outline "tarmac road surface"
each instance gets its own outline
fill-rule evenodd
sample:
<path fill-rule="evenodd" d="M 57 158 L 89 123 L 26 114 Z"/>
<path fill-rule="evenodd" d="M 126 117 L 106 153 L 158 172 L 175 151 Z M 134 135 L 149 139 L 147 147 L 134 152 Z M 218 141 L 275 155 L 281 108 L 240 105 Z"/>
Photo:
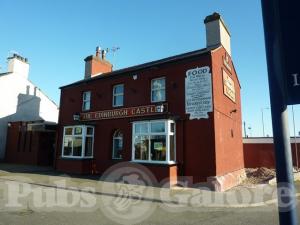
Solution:
<path fill-rule="evenodd" d="M 87 179 L 63 176 L 47 170 L 35 171 L 28 170 L 24 172 L 20 171 L 2 170 L 0 164 L 0 225 L 36 224 L 49 225 L 90 225 L 101 224 L 105 225 L 116 224 L 141 224 L 154 225 L 158 224 L 187 225 L 191 224 L 216 225 L 248 225 L 255 224 L 274 225 L 278 224 L 278 217 L 275 185 L 260 185 L 253 187 L 238 187 L 223 193 L 217 193 L 206 190 L 183 188 L 169 189 L 165 188 L 149 187 L 121 182 L 117 183 L 106 180 Z M 297 189 L 300 194 L 300 184 L 296 183 Z M 136 179 L 133 175 L 127 179 Z"/>

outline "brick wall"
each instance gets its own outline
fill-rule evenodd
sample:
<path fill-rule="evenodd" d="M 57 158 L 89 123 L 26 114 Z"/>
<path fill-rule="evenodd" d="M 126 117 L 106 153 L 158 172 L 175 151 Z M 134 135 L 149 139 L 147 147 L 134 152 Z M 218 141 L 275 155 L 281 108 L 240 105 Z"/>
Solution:
<path fill-rule="evenodd" d="M 251 140 L 244 139 L 244 145 L 243 143 L 244 152 L 244 156 L 245 168 L 255 168 L 260 167 L 275 168 L 275 161 L 274 146 L 272 138 L 266 138 L 264 139 L 249 139 Z M 293 165 L 296 166 L 296 152 L 295 143 L 293 139 L 291 141 L 291 145 L 293 161 Z M 297 138 L 298 158 L 298 163 L 300 166 L 300 138 Z"/>
<path fill-rule="evenodd" d="M 55 136 L 56 135 L 55 131 L 33 131 L 27 130 L 27 122 L 12 122 L 7 129 L 7 142 L 6 147 L 5 162 L 12 163 L 25 164 L 47 166 L 51 166 L 53 163 L 54 150 Z"/>

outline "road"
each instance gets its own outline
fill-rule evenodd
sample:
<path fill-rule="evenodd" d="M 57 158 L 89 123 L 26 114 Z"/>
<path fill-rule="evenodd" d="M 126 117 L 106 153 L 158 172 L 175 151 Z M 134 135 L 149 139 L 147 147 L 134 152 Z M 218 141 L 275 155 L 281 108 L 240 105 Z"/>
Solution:
<path fill-rule="evenodd" d="M 137 224 L 154 225 L 158 224 L 187 225 L 193 224 L 214 225 L 246 225 L 255 224 L 274 225 L 278 224 L 278 215 L 276 201 L 276 190 L 274 186 L 267 185 L 252 187 L 238 187 L 224 193 L 217 193 L 206 190 L 183 188 L 172 189 L 152 187 L 146 187 L 134 184 L 118 183 L 108 181 L 77 178 L 54 174 L 40 173 L 0 172 L 0 225 L 36 224 L 51 225 L 57 224 L 62 225 L 91 225 L 99 224 L 103 225 L 118 224 Z M 297 189 L 300 190 L 300 186 L 297 182 Z"/>

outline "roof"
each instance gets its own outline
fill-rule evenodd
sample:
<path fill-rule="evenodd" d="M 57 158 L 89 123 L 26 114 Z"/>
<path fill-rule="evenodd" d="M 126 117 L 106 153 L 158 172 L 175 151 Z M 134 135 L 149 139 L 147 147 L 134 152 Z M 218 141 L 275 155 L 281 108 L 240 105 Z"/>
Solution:
<path fill-rule="evenodd" d="M 151 67 L 158 66 L 167 63 L 175 62 L 177 61 L 202 55 L 220 47 L 219 43 L 218 45 L 213 46 L 194 51 L 181 54 L 169 57 L 154 61 L 134 66 L 114 71 L 107 73 L 105 73 L 100 76 L 98 76 L 86 79 L 81 80 L 61 87 L 59 88 L 62 89 L 68 87 L 74 86 L 78 85 L 82 83 L 86 83 L 97 80 L 107 78 L 126 73 L 148 68 Z"/>
<path fill-rule="evenodd" d="M 37 88 L 40 93 L 41 93 L 50 101 L 58 108 L 59 108 L 55 101 L 53 100 L 46 94 L 36 85 L 30 80 L 28 78 L 27 81 L 33 85 L 33 86 Z"/>
<path fill-rule="evenodd" d="M 39 90 L 39 92 L 40 92 L 54 104 L 55 104 L 58 109 L 58 105 L 47 95 L 36 85 L 30 80 L 28 79 L 26 79 L 27 81 Z M 3 73 L 0 73 L 0 78 L 10 74 L 12 74 L 12 72 L 7 72 Z"/>

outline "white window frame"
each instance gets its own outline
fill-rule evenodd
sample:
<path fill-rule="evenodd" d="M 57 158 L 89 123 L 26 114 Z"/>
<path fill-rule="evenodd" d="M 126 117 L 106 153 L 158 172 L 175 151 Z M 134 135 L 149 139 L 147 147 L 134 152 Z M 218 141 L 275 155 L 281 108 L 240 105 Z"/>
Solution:
<path fill-rule="evenodd" d="M 141 163 L 162 164 L 172 164 L 176 163 L 176 125 L 175 121 L 171 120 L 150 120 L 148 121 L 143 121 L 133 122 L 132 125 L 132 161 L 135 162 Z M 165 161 L 151 160 L 151 143 L 149 140 L 148 145 L 148 152 L 149 150 L 148 156 L 148 160 L 145 160 L 135 159 L 135 150 L 134 146 L 135 132 L 135 125 L 138 124 L 148 123 L 148 132 L 146 133 L 138 133 L 138 135 L 142 135 L 147 136 L 150 141 L 150 136 L 159 135 L 165 135 L 166 137 L 166 159 Z M 165 126 L 165 132 L 151 132 L 151 123 L 155 123 L 156 122 L 164 122 Z M 170 136 L 173 135 L 174 137 L 174 160 L 170 160 Z M 174 123 L 174 132 L 171 132 L 171 124 Z"/>
<path fill-rule="evenodd" d="M 113 107 L 119 107 L 124 106 L 124 88 L 125 88 L 124 84 L 116 84 L 118 85 L 114 85 L 113 88 L 113 97 L 112 99 Z M 120 97 L 118 96 L 122 96 L 122 104 L 117 105 L 115 101 L 114 102 L 115 98 L 116 97 Z M 115 93 L 115 89 L 118 87 L 121 86 L 123 87 L 123 92 L 121 93 Z"/>
<path fill-rule="evenodd" d="M 123 140 L 122 141 L 122 152 L 124 148 L 124 136 L 123 132 L 119 131 L 121 130 L 116 130 L 113 135 L 113 140 L 112 138 L 113 144 L 112 155 L 112 159 L 122 159 L 122 156 L 118 158 L 119 157 L 114 157 L 115 149 L 115 139 Z M 122 134 L 122 137 L 118 136 L 116 138 L 115 134 L 118 132 Z"/>
<path fill-rule="evenodd" d="M 63 132 L 63 137 L 62 148 L 61 157 L 64 158 L 73 158 L 82 159 L 89 158 L 93 158 L 94 142 L 94 137 L 95 129 L 93 126 L 85 125 L 77 125 L 73 126 L 65 126 Z M 82 147 L 81 156 L 73 156 L 73 143 L 72 141 L 72 146 L 71 155 L 64 155 L 64 143 L 65 137 L 81 137 L 82 139 Z M 91 156 L 85 156 L 85 143 L 86 137 L 92 137 L 92 152 Z M 80 127 L 82 130 L 82 134 L 75 134 L 75 129 L 76 127 Z M 65 132 L 67 128 L 72 128 L 72 134 L 70 135 L 66 135 Z M 92 128 L 93 130 L 93 134 L 89 135 L 87 133 L 87 128 Z"/>
<path fill-rule="evenodd" d="M 82 98 L 82 111 L 87 111 L 91 109 L 91 91 L 85 91 L 84 93 L 83 91 Z M 89 108 L 85 108 L 85 103 L 86 103 L 89 102 Z M 89 98 L 87 98 L 87 93 L 89 96 Z"/>
<path fill-rule="evenodd" d="M 166 79 L 165 77 L 158 77 L 160 78 L 155 78 L 151 80 L 151 102 L 155 103 L 156 102 L 162 102 L 166 101 Z M 156 91 L 164 91 L 164 94 L 165 98 L 163 100 L 159 100 L 155 101 L 153 99 L 153 92 Z M 163 80 L 165 81 L 165 85 L 164 88 L 153 88 L 153 84 L 155 80 Z"/>

